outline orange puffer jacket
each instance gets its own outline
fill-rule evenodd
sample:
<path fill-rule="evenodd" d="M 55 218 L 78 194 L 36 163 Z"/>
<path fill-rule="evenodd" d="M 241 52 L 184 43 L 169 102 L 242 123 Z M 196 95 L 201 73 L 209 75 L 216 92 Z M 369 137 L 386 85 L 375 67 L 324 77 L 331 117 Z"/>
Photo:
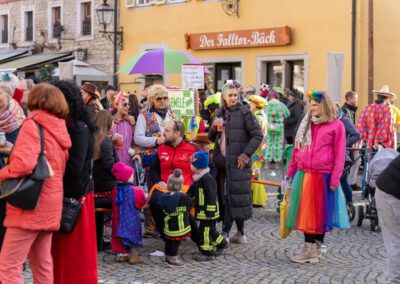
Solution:
<path fill-rule="evenodd" d="M 30 175 L 35 168 L 40 150 L 40 137 L 38 128 L 35 121 L 43 127 L 44 139 L 44 149 L 46 153 L 46 157 L 54 172 L 53 176 L 45 181 L 42 190 L 36 210 L 23 210 L 7 204 L 7 208 L 6 217 L 4 223 L 4 227 L 13 227 L 31 230 L 38 230 L 57 231 L 59 228 L 62 208 L 63 188 L 63 177 L 68 156 L 68 150 L 71 146 L 71 141 L 66 126 L 66 121 L 44 111 L 37 111 L 24 121 L 10 157 L 10 161 L 8 165 L 0 170 L 0 181 Z"/>

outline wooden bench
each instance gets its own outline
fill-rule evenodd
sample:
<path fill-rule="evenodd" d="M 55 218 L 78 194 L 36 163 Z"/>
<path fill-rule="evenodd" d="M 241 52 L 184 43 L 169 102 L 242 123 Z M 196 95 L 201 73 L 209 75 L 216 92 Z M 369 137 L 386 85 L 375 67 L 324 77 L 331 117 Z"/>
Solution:
<path fill-rule="evenodd" d="M 259 180 L 253 179 L 250 181 L 253 183 L 266 185 L 279 188 L 281 187 L 281 183 L 279 182 L 263 180 Z"/>
<path fill-rule="evenodd" d="M 95 208 L 95 212 L 98 213 L 112 213 L 112 208 Z"/>

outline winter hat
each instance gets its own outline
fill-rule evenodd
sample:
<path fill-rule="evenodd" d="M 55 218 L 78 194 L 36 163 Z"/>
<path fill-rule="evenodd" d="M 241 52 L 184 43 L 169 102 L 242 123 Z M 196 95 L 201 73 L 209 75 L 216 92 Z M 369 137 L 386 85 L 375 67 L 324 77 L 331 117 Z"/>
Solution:
<path fill-rule="evenodd" d="M 130 167 L 126 165 L 122 162 L 119 162 L 115 163 L 112 169 L 112 173 L 115 177 L 118 183 L 119 182 L 126 182 L 130 179 L 133 174 L 133 168 Z"/>
<path fill-rule="evenodd" d="M 184 180 L 183 181 L 182 170 L 180 169 L 175 169 L 173 173 L 174 174 L 169 175 L 167 183 L 167 189 L 170 191 L 175 191 L 173 192 L 179 191 L 182 189 Z"/>
<path fill-rule="evenodd" d="M 204 169 L 208 167 L 209 161 L 209 155 L 207 151 L 199 151 L 195 153 L 194 153 L 191 158 L 191 164 L 197 169 Z"/>

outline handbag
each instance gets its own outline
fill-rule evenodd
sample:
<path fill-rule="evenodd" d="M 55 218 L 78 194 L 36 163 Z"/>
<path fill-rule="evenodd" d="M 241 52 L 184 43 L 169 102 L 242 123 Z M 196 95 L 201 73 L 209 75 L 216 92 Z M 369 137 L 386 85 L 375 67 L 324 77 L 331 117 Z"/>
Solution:
<path fill-rule="evenodd" d="M 1 191 L 0 198 L 6 198 L 7 202 L 13 206 L 25 210 L 32 210 L 36 209 L 39 199 L 44 181 L 53 175 L 52 169 L 45 156 L 44 145 L 44 139 L 43 128 L 35 122 L 38 126 L 40 137 L 40 151 L 35 169 L 31 175 L 26 177 L 6 180 L 2 183 L 0 191 Z"/>
<path fill-rule="evenodd" d="M 80 200 L 70 197 L 64 197 L 63 200 L 62 217 L 61 215 L 60 227 L 59 232 L 69 234 L 67 233 L 71 233 L 74 229 L 82 207 L 86 199 L 86 196 L 88 191 L 91 184 L 91 179 L 90 179 L 87 187 L 84 194 Z"/>
<path fill-rule="evenodd" d="M 286 225 L 286 221 L 289 209 L 290 195 L 290 190 L 289 183 L 283 180 L 282 185 L 282 189 L 284 192 L 284 196 L 282 201 L 280 204 L 280 230 L 281 238 L 284 239 L 291 233 L 292 229 L 289 229 Z"/>

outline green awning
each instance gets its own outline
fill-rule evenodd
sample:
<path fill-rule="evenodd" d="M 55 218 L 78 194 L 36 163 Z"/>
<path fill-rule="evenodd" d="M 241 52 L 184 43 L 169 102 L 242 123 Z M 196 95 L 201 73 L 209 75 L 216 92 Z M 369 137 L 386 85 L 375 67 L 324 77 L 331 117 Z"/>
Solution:
<path fill-rule="evenodd" d="M 0 71 L 11 70 L 20 70 L 32 68 L 49 63 L 55 62 L 71 58 L 72 54 L 71 52 L 65 52 L 63 53 L 45 53 L 30 55 L 23 56 L 15 59 L 16 60 L 9 61 L 0 65 Z"/>

